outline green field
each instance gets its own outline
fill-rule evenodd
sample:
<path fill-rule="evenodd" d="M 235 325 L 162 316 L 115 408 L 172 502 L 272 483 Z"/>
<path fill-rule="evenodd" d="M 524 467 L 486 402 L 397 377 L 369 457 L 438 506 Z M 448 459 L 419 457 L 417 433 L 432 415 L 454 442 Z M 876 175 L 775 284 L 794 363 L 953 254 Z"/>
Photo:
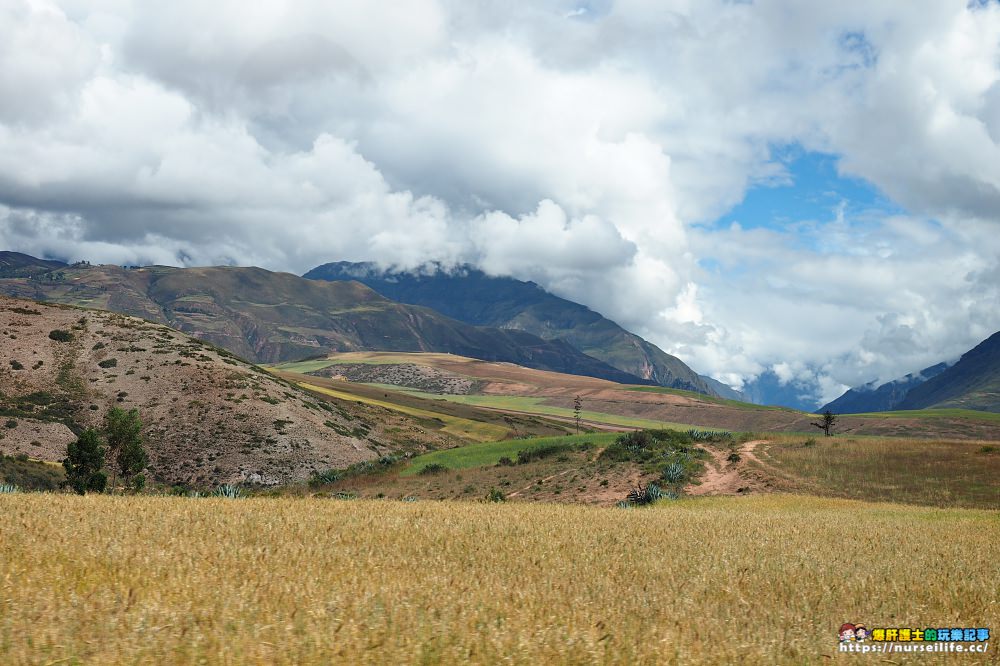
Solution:
<path fill-rule="evenodd" d="M 494 465 L 504 456 L 515 459 L 519 451 L 546 446 L 565 444 L 591 444 L 595 446 L 610 444 L 616 437 L 618 433 L 590 433 L 580 435 L 499 441 L 470 445 L 453 449 L 435 451 L 415 457 L 399 475 L 404 476 L 412 476 L 429 464 L 439 464 L 453 470 Z"/>

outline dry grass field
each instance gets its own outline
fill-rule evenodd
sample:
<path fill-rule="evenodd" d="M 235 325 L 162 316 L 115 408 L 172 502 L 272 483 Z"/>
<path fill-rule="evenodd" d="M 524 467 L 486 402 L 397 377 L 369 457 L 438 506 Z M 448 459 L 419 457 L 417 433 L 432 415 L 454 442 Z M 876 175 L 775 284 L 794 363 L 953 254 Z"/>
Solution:
<path fill-rule="evenodd" d="M 899 438 L 835 436 L 829 438 L 770 433 L 759 437 L 769 440 L 755 448 L 749 466 L 768 480 L 778 490 L 873 501 L 887 501 L 939 506 L 1000 509 L 1000 441 L 941 441 Z"/>
<path fill-rule="evenodd" d="M 1000 626 L 1000 593 L 995 572 L 1000 556 L 1000 514 L 993 511 L 927 508 L 781 495 L 703 498 L 629 510 L 557 505 L 267 499 L 244 500 L 13 494 L 0 496 L 0 664 L 228 664 L 433 663 L 802 664 L 857 661 L 836 653 L 836 630 L 843 621 L 864 621 L 869 626 Z M 963 664 L 991 663 L 997 648 L 989 654 L 955 660 Z"/>

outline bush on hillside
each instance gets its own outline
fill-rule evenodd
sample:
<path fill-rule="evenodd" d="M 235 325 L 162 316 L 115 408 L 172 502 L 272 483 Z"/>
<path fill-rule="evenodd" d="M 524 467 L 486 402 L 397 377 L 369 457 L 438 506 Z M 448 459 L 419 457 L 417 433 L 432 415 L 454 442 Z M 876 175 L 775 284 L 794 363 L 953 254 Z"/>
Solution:
<path fill-rule="evenodd" d="M 54 341 L 63 342 L 69 342 L 73 340 L 73 334 L 68 331 L 60 329 L 55 329 L 50 332 L 48 337 Z"/>

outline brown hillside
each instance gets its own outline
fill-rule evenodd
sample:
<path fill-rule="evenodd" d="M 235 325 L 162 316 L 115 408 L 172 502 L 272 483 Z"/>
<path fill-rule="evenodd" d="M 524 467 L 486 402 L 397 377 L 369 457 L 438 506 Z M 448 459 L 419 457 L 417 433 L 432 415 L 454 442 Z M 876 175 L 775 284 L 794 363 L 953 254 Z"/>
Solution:
<path fill-rule="evenodd" d="M 85 427 L 99 426 L 108 408 L 115 406 L 139 409 L 151 460 L 150 477 L 159 482 L 210 485 L 226 482 L 277 484 L 306 478 L 312 470 L 341 467 L 389 453 L 447 444 L 452 439 L 402 414 L 359 403 L 317 399 L 226 352 L 160 324 L 118 314 L 0 297 L 0 451 L 54 462 L 64 457 L 67 443 Z"/>

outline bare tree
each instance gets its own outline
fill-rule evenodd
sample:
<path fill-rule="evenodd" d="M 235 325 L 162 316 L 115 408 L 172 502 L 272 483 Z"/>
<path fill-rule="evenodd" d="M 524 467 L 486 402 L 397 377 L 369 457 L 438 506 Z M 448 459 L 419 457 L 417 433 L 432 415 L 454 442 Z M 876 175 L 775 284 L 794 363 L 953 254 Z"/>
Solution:
<path fill-rule="evenodd" d="M 824 431 L 825 436 L 832 436 L 832 429 L 836 422 L 836 416 L 829 410 L 827 410 L 823 413 L 821 422 L 814 422 L 810 424 Z"/>
<path fill-rule="evenodd" d="M 582 398 L 578 393 L 574 398 L 574 417 L 576 425 L 576 433 L 579 434 L 580 432 L 580 426 L 582 407 Z"/>

